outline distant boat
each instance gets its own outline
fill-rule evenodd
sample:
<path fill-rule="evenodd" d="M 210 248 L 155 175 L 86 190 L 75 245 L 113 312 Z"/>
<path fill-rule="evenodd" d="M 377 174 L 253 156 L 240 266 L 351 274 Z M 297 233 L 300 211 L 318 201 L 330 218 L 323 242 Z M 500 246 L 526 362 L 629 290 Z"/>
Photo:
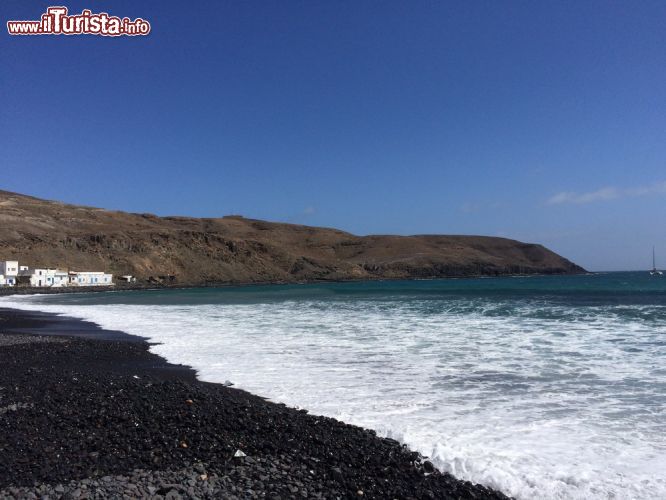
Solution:
<path fill-rule="evenodd" d="M 664 273 L 661 271 L 657 270 L 655 260 L 655 250 L 653 246 L 653 267 L 651 271 L 650 270 L 650 275 L 661 275 Z"/>

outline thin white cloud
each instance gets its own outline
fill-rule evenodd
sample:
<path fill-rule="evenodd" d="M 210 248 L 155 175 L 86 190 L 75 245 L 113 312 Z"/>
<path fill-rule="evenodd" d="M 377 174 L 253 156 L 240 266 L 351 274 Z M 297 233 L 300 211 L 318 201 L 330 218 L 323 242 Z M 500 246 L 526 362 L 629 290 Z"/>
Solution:
<path fill-rule="evenodd" d="M 573 192 L 561 192 L 554 195 L 547 200 L 546 204 L 550 205 L 569 204 L 586 204 L 601 201 L 607 201 L 622 198 L 637 197 L 655 194 L 666 194 L 666 181 L 651 185 L 633 188 L 628 188 L 622 189 L 614 187 L 605 187 L 594 191 L 581 193 Z"/>
<path fill-rule="evenodd" d="M 666 181 L 658 183 L 649 186 L 642 187 L 630 189 L 626 192 L 627 196 L 641 196 L 653 194 L 666 194 Z"/>

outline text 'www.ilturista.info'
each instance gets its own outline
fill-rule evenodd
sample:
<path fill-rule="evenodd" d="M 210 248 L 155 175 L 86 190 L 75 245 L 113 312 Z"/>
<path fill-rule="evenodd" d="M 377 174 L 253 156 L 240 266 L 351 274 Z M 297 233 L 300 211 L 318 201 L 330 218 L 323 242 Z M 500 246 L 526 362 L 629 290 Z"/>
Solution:
<path fill-rule="evenodd" d="M 86 8 L 78 15 L 68 15 L 68 8 L 61 6 L 51 6 L 43 13 L 40 20 L 15 20 L 7 21 L 7 27 L 9 35 L 80 35 L 85 34 L 107 36 L 144 36 L 150 34 L 151 26 L 149 22 L 141 18 L 131 20 L 126 17 L 122 18 L 104 13 L 94 13 Z"/>

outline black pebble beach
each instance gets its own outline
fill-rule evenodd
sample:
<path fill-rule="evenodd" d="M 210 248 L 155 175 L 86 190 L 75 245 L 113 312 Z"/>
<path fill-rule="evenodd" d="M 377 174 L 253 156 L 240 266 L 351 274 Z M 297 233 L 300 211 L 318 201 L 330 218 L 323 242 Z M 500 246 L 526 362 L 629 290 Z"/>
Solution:
<path fill-rule="evenodd" d="M 392 440 L 380 438 L 372 431 L 286 407 L 233 388 L 197 381 L 193 369 L 170 364 L 148 351 L 149 345 L 142 339 L 115 332 L 105 332 L 88 323 L 37 313 L 0 309 L 0 498 L 193 498 L 374 498 L 505 499 L 504 494 L 437 472 L 425 458 Z"/>

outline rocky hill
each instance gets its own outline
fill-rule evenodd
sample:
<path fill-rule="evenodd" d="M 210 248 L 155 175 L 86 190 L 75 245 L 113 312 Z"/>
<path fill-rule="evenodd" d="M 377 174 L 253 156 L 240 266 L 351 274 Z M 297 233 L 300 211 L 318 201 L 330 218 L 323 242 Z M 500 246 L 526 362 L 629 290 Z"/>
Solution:
<path fill-rule="evenodd" d="M 340 230 L 246 219 L 238 216 L 214 218 L 164 217 L 147 214 L 136 214 L 48 201 L 0 190 L 0 260 L 15 259 L 26 265 L 82 270 L 107 270 L 117 275 L 132 274 L 142 280 L 161 281 L 179 284 L 194 284 L 414 278 L 535 273 L 558 274 L 584 272 L 582 268 L 540 245 L 493 237 L 421 235 L 415 236 L 357 236 Z"/>

